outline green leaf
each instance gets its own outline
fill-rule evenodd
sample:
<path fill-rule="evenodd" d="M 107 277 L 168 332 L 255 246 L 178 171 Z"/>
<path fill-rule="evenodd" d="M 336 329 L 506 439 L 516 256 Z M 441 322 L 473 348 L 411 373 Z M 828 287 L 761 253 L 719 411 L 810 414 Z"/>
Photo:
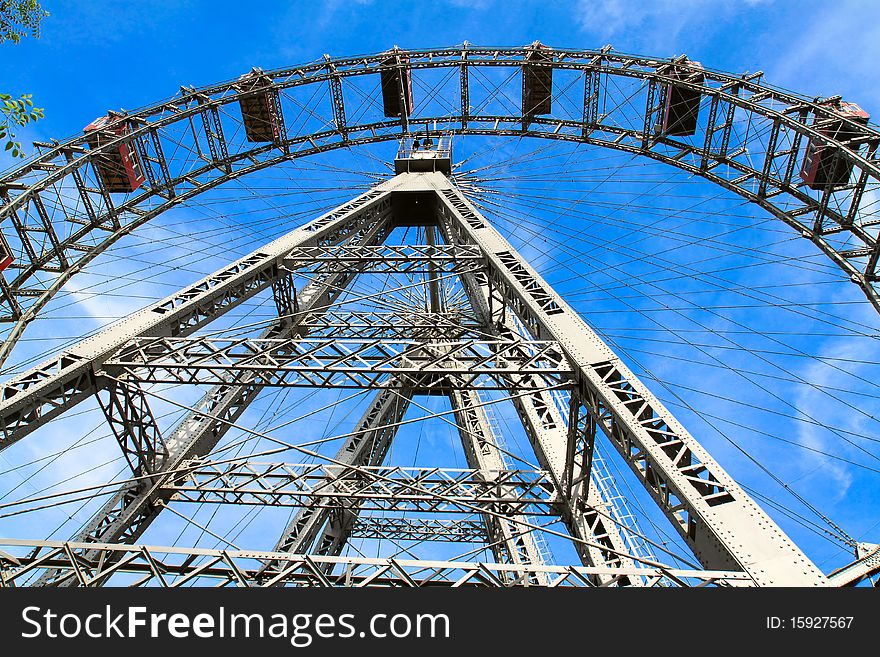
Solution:
<path fill-rule="evenodd" d="M 5 150 L 8 151 L 10 150 L 14 147 L 14 143 L 12 142 L 8 142 L 6 145 Z"/>

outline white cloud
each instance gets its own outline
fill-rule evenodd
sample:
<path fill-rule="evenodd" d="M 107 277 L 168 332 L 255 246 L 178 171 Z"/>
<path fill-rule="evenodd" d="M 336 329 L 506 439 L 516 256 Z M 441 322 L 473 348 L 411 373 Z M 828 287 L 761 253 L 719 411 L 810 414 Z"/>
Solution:
<path fill-rule="evenodd" d="M 856 2 L 824 7 L 821 11 L 810 15 L 810 19 L 805 25 L 797 27 L 797 39 L 792 39 L 777 61 L 765 69 L 775 83 L 799 88 L 797 90 L 807 94 L 833 95 L 839 93 L 845 94 L 851 100 L 876 113 L 880 112 L 880 80 L 875 63 L 880 53 L 880 25 L 876 20 L 876 4 Z M 805 77 L 811 82 L 810 89 L 801 89 Z"/>
<path fill-rule="evenodd" d="M 75 300 L 76 306 L 84 314 L 92 318 L 96 321 L 97 326 L 104 326 L 111 320 L 123 317 L 139 309 L 146 302 L 142 299 L 122 295 L 113 297 L 99 291 L 85 291 L 78 281 L 74 278 L 65 285 L 64 291 L 69 293 Z"/>
<path fill-rule="evenodd" d="M 876 433 L 877 424 L 875 419 L 878 409 L 867 396 L 856 398 L 844 391 L 860 391 L 866 388 L 864 380 L 873 380 L 876 368 L 872 363 L 880 362 L 880 342 L 859 338 L 851 340 L 837 338 L 816 344 L 816 358 L 796 373 L 809 384 L 795 385 L 792 402 L 801 418 L 812 418 L 838 431 L 833 431 L 810 420 L 798 423 L 794 439 L 808 448 L 831 454 L 837 454 L 863 463 L 865 454 L 847 441 L 864 448 L 864 441 L 853 435 L 871 435 Z M 804 450 L 798 456 L 795 465 L 804 480 L 811 480 L 810 489 L 817 488 L 834 503 L 845 498 L 853 482 L 853 469 L 842 462 L 815 452 Z M 856 322 L 864 312 L 866 321 L 873 320 L 873 309 L 864 304 L 848 314 Z"/>
<path fill-rule="evenodd" d="M 720 9 L 727 11 L 740 11 L 745 3 L 748 8 L 768 4 L 773 0 L 748 0 L 743 4 L 729 0 L 654 0 L 650 2 L 633 2 L 626 0 L 582 0 L 578 6 L 581 27 L 597 34 L 603 38 L 621 36 L 630 30 L 645 27 L 649 24 L 652 29 L 662 29 L 666 40 L 675 39 L 686 26 Z"/>

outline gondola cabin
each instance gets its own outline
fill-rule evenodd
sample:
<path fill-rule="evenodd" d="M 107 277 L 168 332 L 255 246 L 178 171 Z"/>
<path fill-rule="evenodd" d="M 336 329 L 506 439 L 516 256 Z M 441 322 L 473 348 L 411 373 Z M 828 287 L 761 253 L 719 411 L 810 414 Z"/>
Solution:
<path fill-rule="evenodd" d="M 807 186 L 814 190 L 818 190 L 846 185 L 849 181 L 853 166 L 852 162 L 840 156 L 841 148 L 818 143 L 811 140 L 807 147 L 801 170 L 801 178 Z M 814 119 L 812 126 L 819 132 L 837 141 L 845 143 L 856 137 L 859 133 L 858 129 L 845 124 L 842 119 L 849 119 L 860 125 L 867 125 L 871 116 L 854 103 L 839 101 L 828 106 L 832 113 L 840 118 Z"/>
<path fill-rule="evenodd" d="M 552 110 L 552 81 L 553 77 L 552 56 L 546 47 L 538 45 L 526 55 L 523 67 L 523 83 L 522 108 L 524 116 L 532 116 L 546 114 L 550 114 Z"/>
<path fill-rule="evenodd" d="M 694 89 L 673 83 L 665 85 L 665 98 L 661 121 L 661 127 L 663 134 L 671 136 L 693 136 L 696 131 L 702 92 L 698 89 Z M 663 73 L 669 77 L 693 84 L 702 86 L 705 78 L 702 67 L 699 62 L 688 62 L 688 68 L 673 66 Z"/>
<path fill-rule="evenodd" d="M 281 117 L 278 90 L 274 87 L 270 77 L 259 71 L 255 71 L 241 76 L 236 86 L 240 91 L 245 92 L 239 99 L 240 108 L 245 129 L 246 137 L 249 142 L 278 142 L 281 138 Z"/>
<path fill-rule="evenodd" d="M 141 163 L 132 141 L 125 141 L 117 144 L 109 150 L 100 153 L 92 158 L 92 163 L 105 189 L 112 193 L 129 193 L 135 191 L 145 180 Z M 109 116 L 104 116 L 96 119 L 83 129 L 90 150 L 97 150 L 106 144 L 128 134 L 130 130 L 128 123 Z"/>
<path fill-rule="evenodd" d="M 384 117 L 400 117 L 403 111 L 407 117 L 412 113 L 413 103 L 413 96 L 411 71 L 408 66 L 409 58 L 390 57 L 382 61 L 382 67 L 380 71 L 380 79 L 384 113 Z M 401 81 L 403 86 L 403 93 L 401 93 Z"/>

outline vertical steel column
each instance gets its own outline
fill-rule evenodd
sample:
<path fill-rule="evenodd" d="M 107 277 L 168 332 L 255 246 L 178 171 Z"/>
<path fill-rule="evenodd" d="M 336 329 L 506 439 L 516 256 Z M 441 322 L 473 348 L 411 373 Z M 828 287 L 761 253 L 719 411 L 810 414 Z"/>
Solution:
<path fill-rule="evenodd" d="M 485 411 L 476 390 L 452 387 L 448 394 L 469 467 L 481 470 L 482 476 L 491 481 L 502 471 L 508 469 L 497 442 L 497 438 L 493 433 Z M 532 532 L 524 523 L 527 519 L 517 515 L 508 519 L 500 516 L 501 508 L 494 508 L 495 514 L 483 514 L 489 541 L 497 562 L 521 565 L 544 565 L 544 560 L 535 542 Z M 547 585 L 548 581 L 545 573 L 531 573 L 524 585 Z"/>

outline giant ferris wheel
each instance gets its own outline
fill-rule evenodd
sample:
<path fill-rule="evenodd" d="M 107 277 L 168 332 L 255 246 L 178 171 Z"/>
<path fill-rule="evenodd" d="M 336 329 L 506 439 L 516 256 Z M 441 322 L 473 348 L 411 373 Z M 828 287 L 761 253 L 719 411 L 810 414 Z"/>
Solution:
<path fill-rule="evenodd" d="M 690 60 L 550 47 L 539 43 L 511 48 L 459 46 L 333 58 L 275 71 L 253 70 L 230 82 L 190 89 L 142 109 L 110 111 L 69 140 L 38 144 L 38 155 L 0 177 L 0 312 L 4 374 L 0 401 L 0 586 L 848 586 L 871 583 L 880 569 L 880 521 L 873 512 L 880 468 L 878 229 L 879 131 L 851 99 L 801 96 L 764 83 L 762 73 L 724 74 Z"/>

